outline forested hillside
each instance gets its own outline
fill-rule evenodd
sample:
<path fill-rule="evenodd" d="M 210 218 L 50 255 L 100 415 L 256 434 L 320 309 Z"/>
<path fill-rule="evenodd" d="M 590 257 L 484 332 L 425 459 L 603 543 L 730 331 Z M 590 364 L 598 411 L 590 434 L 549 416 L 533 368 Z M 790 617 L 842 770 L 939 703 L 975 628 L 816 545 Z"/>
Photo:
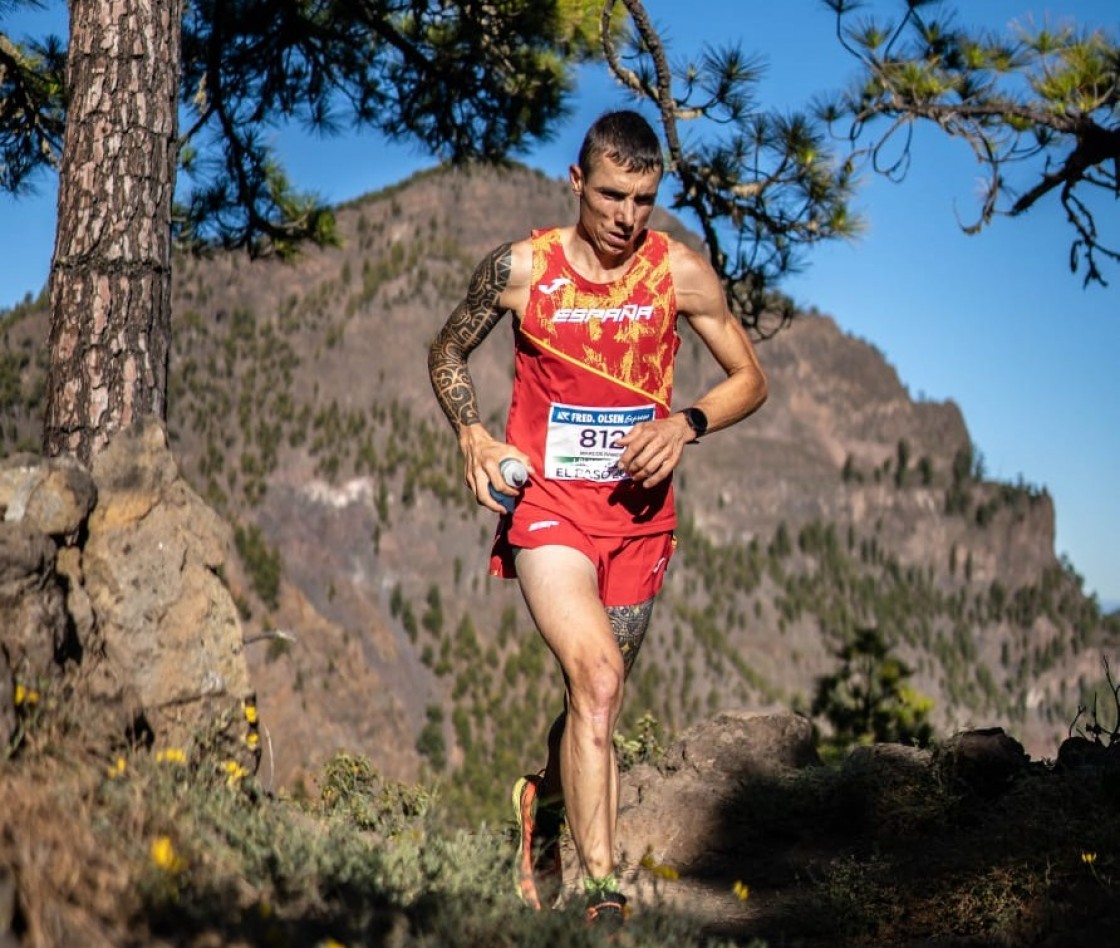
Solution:
<path fill-rule="evenodd" d="M 514 587 L 486 577 L 486 555 L 495 521 L 464 493 L 456 444 L 430 393 L 425 364 L 427 344 L 463 291 L 477 258 L 496 243 L 572 216 L 564 183 L 515 168 L 432 172 L 339 209 L 340 247 L 309 251 L 292 263 L 220 254 L 177 261 L 168 431 L 181 466 L 198 491 L 234 526 L 237 551 L 226 575 L 240 603 L 268 745 L 266 779 L 296 789 L 337 749 L 361 753 L 392 776 L 451 775 L 444 790 L 467 818 L 499 812 L 508 778 L 538 764 L 540 739 L 560 700 L 550 658 L 537 640 Z M 756 417 L 691 449 L 680 472 L 680 547 L 629 689 L 624 728 L 632 732 L 643 717 L 672 734 L 721 708 L 809 708 L 817 679 L 837 669 L 836 653 L 862 629 L 872 629 L 913 669 L 909 697 L 928 708 L 939 735 L 966 726 L 1003 725 L 1038 756 L 1050 756 L 1103 676 L 1102 659 L 1116 652 L 1118 626 L 1083 595 L 1077 575 L 1054 555 L 1054 509 L 1044 486 L 988 482 L 956 405 L 915 400 L 872 343 L 847 336 L 827 316 L 806 313 L 758 351 L 771 383 L 771 399 Z M 46 314 L 30 304 L 7 314 L 0 358 L 4 453 L 37 445 Z M 471 365 L 494 431 L 500 431 L 509 379 L 509 329 L 502 326 Z M 686 334 L 676 389 L 682 404 L 712 380 L 705 356 Z M 656 226 L 680 229 L 663 215 Z"/>

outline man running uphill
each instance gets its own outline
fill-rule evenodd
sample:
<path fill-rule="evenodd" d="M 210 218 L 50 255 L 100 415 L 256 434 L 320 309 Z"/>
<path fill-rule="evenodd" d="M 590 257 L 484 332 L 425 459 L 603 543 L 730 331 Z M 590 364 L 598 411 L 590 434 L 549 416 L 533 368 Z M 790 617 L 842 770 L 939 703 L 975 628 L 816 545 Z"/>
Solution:
<path fill-rule="evenodd" d="M 513 495 L 498 471 L 507 456 L 524 461 L 530 476 L 515 508 L 500 518 L 490 572 L 518 580 L 531 616 L 564 675 L 564 711 L 551 730 L 546 769 L 522 782 L 521 809 L 531 831 L 534 793 L 539 801 L 562 800 L 587 891 L 589 919 L 619 925 L 624 907 L 615 866 L 618 781 L 612 738 L 622 703 L 623 683 L 641 642 L 672 551 L 675 522 L 672 476 L 687 444 L 749 416 L 766 400 L 766 381 L 746 332 L 729 311 L 718 277 L 701 256 L 660 232 L 647 230 L 663 171 L 660 143 L 649 124 L 634 111 L 603 114 L 589 129 L 569 178 L 578 203 L 578 221 L 493 250 L 474 272 L 466 297 L 453 311 L 429 350 L 429 372 L 437 399 L 459 438 L 467 485 L 483 507 L 504 514 L 489 488 Z M 505 439 L 498 440 L 483 427 L 467 358 L 508 311 L 515 324 L 514 381 Z M 670 410 L 679 314 L 699 336 L 726 376 L 683 413 Z M 521 887 L 527 901 L 540 907 L 530 874 Z M 531 863 L 528 831 L 523 834 L 525 871 Z"/>

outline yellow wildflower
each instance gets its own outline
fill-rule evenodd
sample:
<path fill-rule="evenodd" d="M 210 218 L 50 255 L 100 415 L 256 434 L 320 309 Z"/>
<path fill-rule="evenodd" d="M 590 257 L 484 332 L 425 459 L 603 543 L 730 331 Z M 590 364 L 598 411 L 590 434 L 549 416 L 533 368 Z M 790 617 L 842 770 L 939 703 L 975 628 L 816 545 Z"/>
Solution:
<path fill-rule="evenodd" d="M 673 867 L 665 864 L 661 864 L 656 861 L 651 850 L 647 850 L 640 861 L 640 865 L 645 869 L 649 871 L 657 877 L 669 881 L 675 881 L 679 880 L 679 872 Z"/>
<path fill-rule="evenodd" d="M 1097 854 L 1094 852 L 1081 852 L 1081 860 L 1084 864 L 1092 866 L 1097 862 Z"/>
<path fill-rule="evenodd" d="M 251 732 L 246 735 L 245 741 L 248 746 L 255 749 L 260 744 L 260 737 L 258 733 L 254 732 Z"/>
<path fill-rule="evenodd" d="M 749 897 L 750 891 L 749 886 L 740 880 L 737 880 L 732 887 L 732 891 L 737 898 L 742 901 L 746 901 Z"/>
<path fill-rule="evenodd" d="M 118 757 L 114 763 L 107 769 L 109 779 L 115 779 L 123 776 L 127 767 L 127 763 L 124 757 Z"/>
<path fill-rule="evenodd" d="M 237 783 L 249 775 L 249 772 L 236 761 L 230 760 L 222 766 L 227 775 L 227 785 L 232 787 L 237 785 Z"/>
<path fill-rule="evenodd" d="M 36 704 L 39 700 L 39 694 L 36 690 L 28 688 L 21 683 L 16 683 L 14 695 L 14 702 L 16 706 Z"/>
<path fill-rule="evenodd" d="M 328 937 L 318 944 L 318 948 L 346 948 L 343 944 L 332 938 Z"/>
<path fill-rule="evenodd" d="M 169 836 L 162 835 L 154 838 L 150 846 L 150 856 L 155 865 L 163 871 L 170 874 L 180 873 L 186 866 L 185 862 L 176 852 L 172 841 Z"/>
<path fill-rule="evenodd" d="M 244 715 L 247 721 L 251 725 L 255 725 L 258 721 L 258 714 L 256 706 L 252 704 L 246 703 L 244 706 Z"/>
<path fill-rule="evenodd" d="M 187 759 L 184 750 L 177 748 L 169 748 L 158 751 L 156 756 L 157 762 L 164 763 L 168 763 L 185 764 Z"/>

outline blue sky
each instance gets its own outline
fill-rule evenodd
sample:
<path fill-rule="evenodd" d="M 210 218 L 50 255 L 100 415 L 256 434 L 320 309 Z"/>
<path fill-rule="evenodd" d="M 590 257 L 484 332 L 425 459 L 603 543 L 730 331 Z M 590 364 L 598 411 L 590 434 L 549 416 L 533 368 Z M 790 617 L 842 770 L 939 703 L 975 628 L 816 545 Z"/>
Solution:
<path fill-rule="evenodd" d="M 843 329 L 871 342 L 883 352 L 915 397 L 958 402 L 989 476 L 1047 488 L 1057 509 L 1057 553 L 1066 555 L 1103 603 L 1120 603 L 1120 568 L 1116 551 L 1120 517 L 1120 265 L 1108 268 L 1111 286 L 1085 288 L 1068 269 L 1069 228 L 1056 201 L 1037 207 L 1018 220 L 999 220 L 978 236 L 963 235 L 957 220 L 972 220 L 981 170 L 964 144 L 928 133 L 920 137 L 910 173 L 901 185 L 867 177 L 856 201 L 869 229 L 856 243 L 821 246 L 808 255 L 805 270 L 782 287 L 799 302 L 833 316 Z M 765 57 L 768 66 L 760 91 L 762 107 L 801 108 L 813 94 L 838 89 L 857 69 L 835 40 L 832 17 L 819 0 L 697 0 L 647 0 L 646 6 L 675 59 L 698 51 L 704 43 L 736 43 Z M 334 203 L 373 191 L 433 163 L 408 146 L 389 146 L 378 138 L 350 135 L 324 140 L 286 130 L 276 138 L 294 182 Z M 45 285 L 53 240 L 54 180 L 44 174 L 33 197 L 0 199 L 0 307 L 12 305 Z M 958 0 L 959 22 L 1003 30 L 1014 22 L 1075 20 L 1120 34 L 1120 5 L 1114 0 Z M 553 141 L 522 157 L 526 163 L 558 178 L 566 173 L 587 123 L 604 109 L 630 103 L 601 67 L 582 71 L 570 118 Z M 43 14 L 0 20 L 0 29 L 17 39 L 49 25 L 65 34 L 65 4 L 55 0 Z M 1104 231 L 1120 243 L 1120 203 L 1097 202 Z M 897 10 L 899 0 L 874 0 L 865 7 L 876 14 Z"/>

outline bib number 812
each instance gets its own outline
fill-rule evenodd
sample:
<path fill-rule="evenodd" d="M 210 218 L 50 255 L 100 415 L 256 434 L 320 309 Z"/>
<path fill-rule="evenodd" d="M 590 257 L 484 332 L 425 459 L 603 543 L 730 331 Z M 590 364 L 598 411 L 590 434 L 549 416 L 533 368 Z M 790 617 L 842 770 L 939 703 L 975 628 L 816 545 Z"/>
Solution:
<path fill-rule="evenodd" d="M 579 438 L 580 447 L 586 449 L 615 450 L 619 448 L 617 441 L 628 433 L 623 429 L 608 430 L 604 429 L 586 428 L 581 430 Z"/>

